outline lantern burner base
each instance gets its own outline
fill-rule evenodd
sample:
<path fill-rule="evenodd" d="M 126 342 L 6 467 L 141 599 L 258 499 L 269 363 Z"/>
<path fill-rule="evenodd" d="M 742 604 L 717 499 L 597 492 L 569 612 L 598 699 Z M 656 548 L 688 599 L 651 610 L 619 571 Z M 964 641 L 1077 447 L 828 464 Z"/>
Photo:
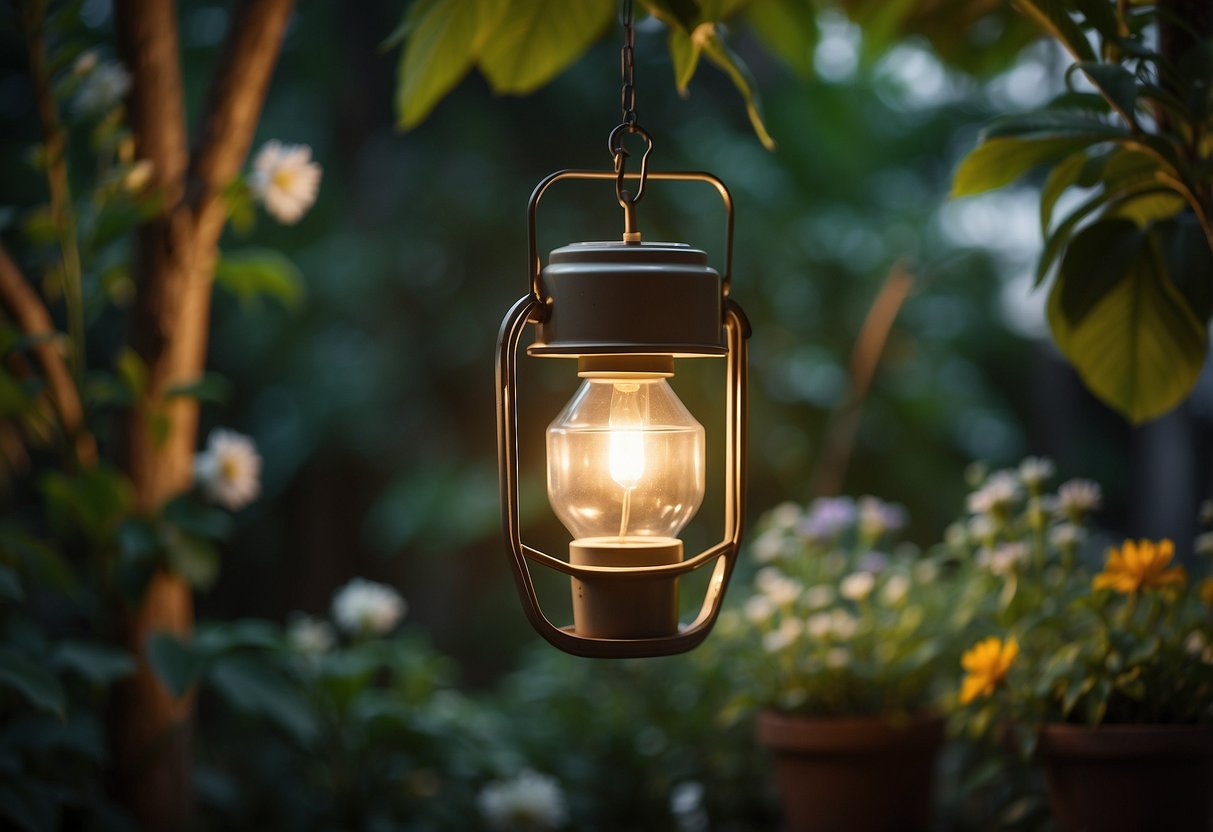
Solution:
<path fill-rule="evenodd" d="M 627 639 L 657 638 L 678 634 L 679 577 L 643 577 L 603 574 L 602 576 L 571 578 L 574 626 L 575 635 L 588 638 Z M 665 537 L 594 537 L 575 540 L 570 543 L 570 561 L 573 565 L 630 568 L 665 565 L 681 562 L 684 556 L 682 540 Z"/>

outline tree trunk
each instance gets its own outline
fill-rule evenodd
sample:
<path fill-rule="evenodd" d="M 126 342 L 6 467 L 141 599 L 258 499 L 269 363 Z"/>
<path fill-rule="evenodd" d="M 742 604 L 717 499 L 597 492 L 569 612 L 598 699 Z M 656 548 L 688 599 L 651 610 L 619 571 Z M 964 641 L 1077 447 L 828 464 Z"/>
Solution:
<path fill-rule="evenodd" d="M 242 0 L 234 10 L 228 38 L 210 91 L 193 155 L 187 147 L 175 7 L 165 0 L 118 0 L 115 8 L 120 53 L 133 78 L 129 112 L 138 158 L 153 162 L 152 186 L 164 195 L 165 210 L 140 228 L 134 257 L 138 294 L 130 319 L 130 344 L 146 366 L 146 385 L 132 409 L 125 433 L 123 465 L 133 484 L 139 509 L 150 513 L 190 487 L 198 421 L 198 401 L 184 396 L 165 398 L 169 388 L 196 380 L 204 372 L 212 280 L 218 241 L 227 216 L 220 192 L 237 176 L 247 155 L 292 5 L 292 0 Z M 188 638 L 194 622 L 190 588 L 180 577 L 161 571 L 153 577 L 140 604 L 123 615 L 126 642 L 138 659 L 137 675 L 115 690 L 111 728 L 115 790 L 145 830 L 181 828 L 192 811 L 190 740 L 193 696 L 175 697 L 159 682 L 146 661 L 147 636 L 161 631 Z"/>

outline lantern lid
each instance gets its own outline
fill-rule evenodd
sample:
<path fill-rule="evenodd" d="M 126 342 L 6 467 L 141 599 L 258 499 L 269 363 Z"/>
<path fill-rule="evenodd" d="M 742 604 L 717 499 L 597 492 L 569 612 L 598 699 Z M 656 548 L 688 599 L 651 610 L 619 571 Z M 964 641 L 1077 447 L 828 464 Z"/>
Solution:
<path fill-rule="evenodd" d="M 678 357 L 722 356 L 726 354 L 723 326 L 723 296 L 721 276 L 709 266 L 706 253 L 682 243 L 630 243 L 610 241 L 573 243 L 552 251 L 539 279 L 547 302 L 546 317 L 539 325 L 535 342 L 527 350 L 532 356 L 571 357 L 622 355 L 660 355 Z"/>

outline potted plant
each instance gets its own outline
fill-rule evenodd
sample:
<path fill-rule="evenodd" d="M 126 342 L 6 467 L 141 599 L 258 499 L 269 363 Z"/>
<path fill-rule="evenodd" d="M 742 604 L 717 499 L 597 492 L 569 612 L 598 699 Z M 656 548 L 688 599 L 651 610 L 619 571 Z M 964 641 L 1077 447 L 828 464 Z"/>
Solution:
<path fill-rule="evenodd" d="M 892 535 L 906 523 L 903 509 L 872 497 L 818 499 L 804 509 L 792 504 L 781 505 L 763 517 L 750 553 L 761 565 L 754 576 L 753 591 L 721 623 L 721 642 L 738 664 L 737 678 L 745 680 L 732 708 L 758 711 L 759 741 L 774 751 L 777 777 L 789 830 L 924 829 L 930 822 L 935 758 L 944 738 L 944 721 L 935 705 L 947 668 L 958 654 L 956 637 L 976 604 L 955 604 L 939 556 L 922 556 L 912 545 L 893 546 Z"/>
<path fill-rule="evenodd" d="M 972 584 L 988 586 L 990 602 L 984 620 L 990 634 L 976 640 L 960 661 L 965 674 L 958 688 L 959 719 L 970 733 L 1015 740 L 1026 755 L 1034 752 L 1043 769 L 1052 813 L 1060 830 L 1213 829 L 1213 635 L 1213 580 L 1194 584 L 1186 570 L 1175 563 L 1172 541 L 1128 540 L 1107 549 L 1102 559 L 1090 565 L 1078 557 L 1084 517 L 1099 504 L 1099 487 L 1090 481 L 1067 482 L 1056 495 L 1041 494 L 1043 477 L 1026 488 L 1013 487 L 1006 471 L 989 476 L 970 497 L 971 516 L 964 541 L 954 533 L 954 544 L 973 548 Z M 1019 557 L 1003 557 L 1013 546 Z"/>

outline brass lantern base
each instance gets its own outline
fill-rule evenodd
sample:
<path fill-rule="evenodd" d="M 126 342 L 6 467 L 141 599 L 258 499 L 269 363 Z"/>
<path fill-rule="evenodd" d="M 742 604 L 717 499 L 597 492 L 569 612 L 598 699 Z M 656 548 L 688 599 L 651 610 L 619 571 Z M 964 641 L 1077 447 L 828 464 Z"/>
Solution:
<path fill-rule="evenodd" d="M 620 581 L 609 575 L 602 576 L 582 574 L 571 578 L 574 623 L 573 632 L 580 637 L 606 639 L 643 639 L 668 637 L 678 633 L 678 576 L 658 575 L 641 580 Z M 675 538 L 654 537 L 640 542 L 633 539 L 623 541 L 612 537 L 574 539 L 569 545 L 570 563 L 577 566 L 610 567 L 647 567 L 680 563 L 683 558 L 683 543 Z"/>

